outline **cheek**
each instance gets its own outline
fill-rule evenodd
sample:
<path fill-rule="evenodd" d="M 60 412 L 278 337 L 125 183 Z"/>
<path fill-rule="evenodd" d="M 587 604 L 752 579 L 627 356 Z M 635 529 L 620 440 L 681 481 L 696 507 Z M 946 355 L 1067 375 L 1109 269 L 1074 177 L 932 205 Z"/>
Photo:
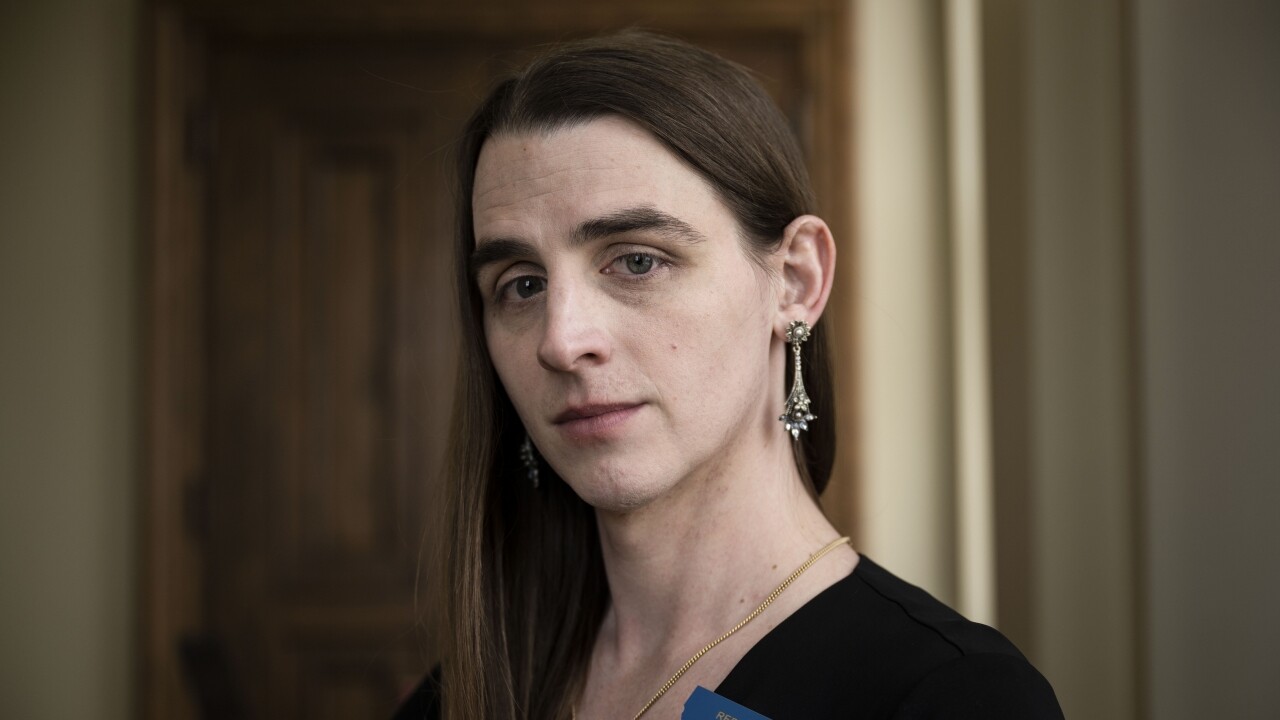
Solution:
<path fill-rule="evenodd" d="M 693 397 L 699 400 L 686 406 L 686 412 L 700 418 L 722 412 L 726 406 L 740 410 L 753 397 L 766 392 L 771 324 L 762 294 L 753 276 L 747 281 L 740 277 L 706 286 L 724 288 L 721 292 L 696 293 L 685 302 L 668 308 L 664 321 L 655 325 L 645 345 L 650 362 L 662 373 L 663 394 L 668 401 L 677 402 Z"/>

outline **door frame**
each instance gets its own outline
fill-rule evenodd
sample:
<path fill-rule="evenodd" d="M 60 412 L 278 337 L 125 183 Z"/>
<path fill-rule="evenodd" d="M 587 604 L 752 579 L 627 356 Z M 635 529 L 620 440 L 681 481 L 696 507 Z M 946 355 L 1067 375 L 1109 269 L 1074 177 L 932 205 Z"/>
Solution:
<path fill-rule="evenodd" d="M 199 717 L 183 675 L 178 643 L 203 631 L 203 509 L 205 332 L 208 156 L 213 131 L 206 117 L 205 52 L 213 35 L 240 34 L 269 39 L 312 34 L 425 36 L 443 34 L 497 39 L 536 34 L 569 37 L 639 24 L 678 34 L 695 31 L 784 33 L 794 37 L 811 86 L 813 115 L 807 119 L 808 147 L 821 150 L 821 163 L 810 157 L 813 182 L 826 219 L 843 248 L 829 307 L 837 379 L 836 405 L 847 409 L 838 428 L 835 478 L 822 503 L 839 530 L 853 532 L 857 499 L 856 350 L 854 198 L 853 0 L 704 0 L 694 3 L 656 1 L 639 9 L 624 0 L 543 0 L 535 9 L 520 0 L 494 0 L 445 8 L 442 3 L 409 3 L 381 0 L 345 6 L 267 0 L 253 5 L 209 0 L 146 3 L 142 11 L 141 113 L 143 254 L 143 472 L 140 505 L 137 692 L 142 718 L 185 720 Z"/>

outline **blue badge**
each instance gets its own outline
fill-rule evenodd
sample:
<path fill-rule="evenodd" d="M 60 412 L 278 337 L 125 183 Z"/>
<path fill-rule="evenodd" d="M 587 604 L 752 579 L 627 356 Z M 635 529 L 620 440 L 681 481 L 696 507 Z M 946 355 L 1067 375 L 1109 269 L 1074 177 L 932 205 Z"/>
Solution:
<path fill-rule="evenodd" d="M 733 702 L 699 685 L 685 703 L 681 720 L 769 720 L 766 717 L 743 706 Z"/>

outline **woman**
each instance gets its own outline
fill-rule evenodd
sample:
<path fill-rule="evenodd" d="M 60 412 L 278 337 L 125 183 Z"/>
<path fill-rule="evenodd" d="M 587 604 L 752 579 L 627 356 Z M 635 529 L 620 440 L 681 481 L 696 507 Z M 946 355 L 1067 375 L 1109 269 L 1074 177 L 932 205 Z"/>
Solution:
<path fill-rule="evenodd" d="M 447 477 L 446 626 L 444 665 L 408 700 L 399 717 L 496 718 L 681 717 L 687 702 L 708 700 L 736 718 L 745 708 L 770 718 L 926 717 L 1059 717 L 1050 686 L 998 632 L 969 622 L 857 554 L 829 523 L 816 503 L 833 467 L 835 421 L 822 315 L 831 287 L 836 251 L 829 228 L 817 215 L 799 149 L 778 109 L 741 67 L 672 39 L 635 32 L 561 47 L 495 88 L 468 123 L 460 149 L 456 266 L 464 347 Z"/>

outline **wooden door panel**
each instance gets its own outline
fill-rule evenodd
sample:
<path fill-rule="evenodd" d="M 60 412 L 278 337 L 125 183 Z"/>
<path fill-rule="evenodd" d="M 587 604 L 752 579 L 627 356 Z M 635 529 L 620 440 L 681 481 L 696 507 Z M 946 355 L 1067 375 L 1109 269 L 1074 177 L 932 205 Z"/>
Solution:
<path fill-rule="evenodd" d="M 210 545 L 206 571 L 210 630 L 228 649 L 232 675 L 258 717 L 363 717 L 389 713 L 402 680 L 421 669 L 415 625 L 414 586 L 427 487 L 442 455 L 446 419 L 437 400 L 448 396 L 454 370 L 449 265 L 450 217 L 439 149 L 467 107 L 388 81 L 388 75 L 408 74 L 418 89 L 458 81 L 449 71 L 457 60 L 367 46 L 314 48 L 229 47 L 215 57 L 212 99 L 217 138 L 213 159 L 210 321 Z"/>
<path fill-rule="evenodd" d="M 329 580 L 379 572 L 392 578 L 401 559 L 396 540 L 398 505 L 396 453 L 390 452 L 402 403 L 412 401 L 396 392 L 390 359 L 396 341 L 395 320 L 396 258 L 409 233 L 395 217 L 401 199 L 394 194 L 403 177 L 401 157 L 407 153 L 410 127 L 373 117 L 361 125 L 304 123 L 287 128 L 277 164 L 286 223 L 282 233 L 290 283 L 279 289 L 289 337 L 286 401 L 290 411 L 287 465 L 281 483 L 274 547 L 280 580 L 309 594 L 325 588 Z"/>

